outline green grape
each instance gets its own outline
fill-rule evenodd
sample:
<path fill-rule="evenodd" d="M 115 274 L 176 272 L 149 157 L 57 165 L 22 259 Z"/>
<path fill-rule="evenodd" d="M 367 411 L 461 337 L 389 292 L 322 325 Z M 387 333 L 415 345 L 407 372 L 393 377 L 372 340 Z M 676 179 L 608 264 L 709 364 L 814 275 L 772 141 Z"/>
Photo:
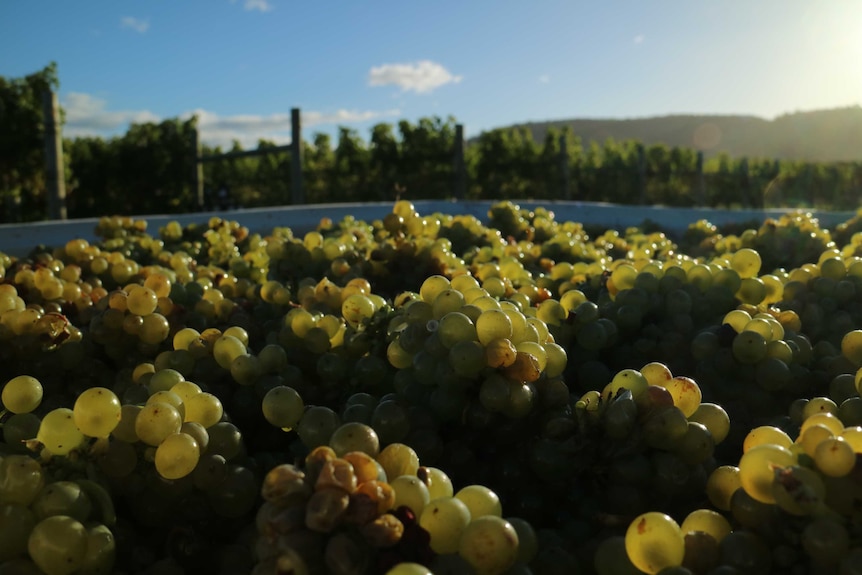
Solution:
<path fill-rule="evenodd" d="M 44 486 L 46 479 L 44 471 L 38 461 L 28 455 L 9 454 L 0 458 L 0 503 L 14 503 L 29 506 Z"/>
<path fill-rule="evenodd" d="M 217 363 L 224 369 L 229 371 L 232 363 L 237 357 L 247 354 L 247 348 L 238 338 L 228 335 L 221 335 L 215 342 L 213 346 L 213 356 Z"/>
<path fill-rule="evenodd" d="M 168 338 L 170 331 L 170 325 L 167 319 L 160 313 L 154 312 L 144 317 L 138 335 L 139 339 L 144 343 L 154 345 L 159 344 Z"/>
<path fill-rule="evenodd" d="M 667 406 L 654 409 L 643 423 L 642 428 L 643 437 L 647 444 L 654 448 L 669 449 L 677 445 L 681 441 L 688 431 L 688 421 L 682 411 L 677 406 Z"/>
<path fill-rule="evenodd" d="M 139 316 L 146 316 L 156 311 L 158 303 L 158 297 L 152 289 L 144 286 L 139 286 L 130 292 L 126 299 L 126 304 L 129 312 Z"/>
<path fill-rule="evenodd" d="M 756 276 L 760 270 L 761 264 L 761 258 L 758 252 L 749 248 L 742 248 L 734 253 L 731 258 L 730 267 L 738 274 L 740 278 L 752 278 Z"/>
<path fill-rule="evenodd" d="M 537 359 L 538 369 L 543 372 L 547 364 L 547 353 L 542 345 L 538 343 L 530 341 L 522 341 L 515 345 L 517 352 L 528 353 Z"/>
<path fill-rule="evenodd" d="M 732 345 L 733 356 L 741 363 L 746 364 L 756 364 L 765 358 L 767 353 L 767 341 L 761 334 L 751 331 L 743 331 L 734 338 Z"/>
<path fill-rule="evenodd" d="M 25 375 L 20 375 L 9 380 L 5 385 L 0 396 L 4 408 L 8 411 L 15 414 L 29 413 L 34 410 L 40 405 L 43 395 L 43 389 L 39 380 L 31 376 Z"/>
<path fill-rule="evenodd" d="M 425 481 L 429 491 L 429 496 L 432 501 L 439 498 L 452 497 L 454 493 L 452 481 L 444 471 L 436 467 L 427 466 L 421 468 L 417 471 L 418 475 Z"/>
<path fill-rule="evenodd" d="M 183 420 L 178 410 L 170 404 L 162 402 L 154 402 L 143 407 L 137 415 L 135 422 L 135 433 L 138 439 L 148 445 L 156 447 L 169 436 L 180 432 Z"/>
<path fill-rule="evenodd" d="M 75 402 L 73 409 L 73 418 L 75 424 L 81 432 L 90 437 L 107 438 L 120 422 L 122 407 L 118 398 L 111 390 L 101 387 L 94 387 L 86 390 L 79 395 Z"/>
<path fill-rule="evenodd" d="M 459 312 L 450 312 L 440 318 L 436 334 L 443 346 L 448 349 L 452 348 L 456 343 L 464 341 L 477 341 L 477 335 L 476 326 L 470 318 L 464 314 Z"/>
<path fill-rule="evenodd" d="M 87 549 L 87 531 L 82 523 L 70 517 L 62 515 L 57 515 L 40 520 L 33 528 L 28 539 L 28 553 L 38 567 L 48 575 L 67 575 L 75 572 L 80 569 L 83 564 Z"/>
<path fill-rule="evenodd" d="M 821 509 L 826 495 L 826 486 L 818 473 L 810 468 L 798 466 L 775 468 L 775 480 L 773 484 L 773 493 L 777 505 L 785 511 L 791 514 L 800 516 L 813 514 Z"/>
<path fill-rule="evenodd" d="M 107 526 L 100 524 L 96 524 L 87 527 L 87 542 L 85 555 L 79 571 L 79 575 L 105 575 L 113 573 L 116 553 L 116 542 L 113 534 Z"/>
<path fill-rule="evenodd" d="M 55 481 L 44 486 L 31 504 L 31 509 L 39 521 L 47 517 L 55 515 L 67 515 L 83 523 L 87 521 L 93 509 L 93 505 L 89 497 L 78 484 L 72 481 Z"/>
<path fill-rule="evenodd" d="M 154 372 L 147 384 L 147 388 L 150 394 L 160 391 L 167 391 L 172 390 L 173 386 L 185 380 L 184 376 L 176 370 L 170 368 L 166 368 Z"/>
<path fill-rule="evenodd" d="M 814 461 L 820 471 L 824 474 L 831 477 L 842 477 L 850 473 L 854 468 L 856 464 L 856 454 L 848 442 L 843 438 L 839 436 L 833 436 L 825 439 L 818 444 L 814 453 Z"/>
<path fill-rule="evenodd" d="M 433 318 L 438 320 L 443 317 L 446 313 L 457 311 L 465 304 L 464 297 L 461 292 L 450 288 L 442 291 L 437 295 L 432 304 L 432 314 Z"/>
<path fill-rule="evenodd" d="M 185 404 L 182 398 L 178 394 L 171 391 L 159 391 L 150 395 L 145 404 L 146 405 L 157 402 L 167 403 L 175 407 L 180 414 L 181 417 L 185 418 Z"/>
<path fill-rule="evenodd" d="M 261 406 L 264 417 L 271 425 L 287 430 L 294 429 L 302 417 L 305 408 L 303 400 L 297 391 L 287 386 L 276 386 L 268 391 L 261 402 Z"/>
<path fill-rule="evenodd" d="M 282 346 L 275 344 L 268 344 L 262 348 L 258 354 L 262 371 L 267 374 L 278 373 L 284 369 L 288 363 L 287 354 Z"/>
<path fill-rule="evenodd" d="M 477 518 L 473 518 L 463 531 L 460 538 L 458 552 L 477 572 L 492 575 L 498 575 L 503 573 L 514 564 L 517 558 L 519 542 L 517 533 L 510 523 L 500 517 L 489 515 Z"/>
<path fill-rule="evenodd" d="M 133 445 L 121 440 L 117 440 L 109 442 L 106 450 L 97 457 L 96 462 L 101 472 L 107 477 L 116 479 L 126 477 L 135 470 L 138 462 L 137 451 Z"/>
<path fill-rule="evenodd" d="M 702 394 L 700 388 L 693 379 L 683 376 L 677 376 L 668 381 L 664 386 L 670 393 L 673 398 L 674 404 L 684 413 L 686 417 L 692 416 L 701 404 Z"/>
<path fill-rule="evenodd" d="M 686 433 L 676 445 L 674 451 L 683 461 L 690 465 L 697 465 L 706 461 L 713 455 L 715 444 L 710 432 L 704 425 L 696 422 L 689 421 Z"/>
<path fill-rule="evenodd" d="M 459 544 L 463 531 L 471 521 L 469 509 L 461 500 L 451 496 L 430 499 L 418 518 L 419 525 L 430 534 L 430 547 L 434 552 L 439 554 L 456 553 L 459 548 Z"/>
<path fill-rule="evenodd" d="M 852 362 L 858 367 L 862 362 L 862 330 L 857 329 L 847 332 L 841 340 L 841 354 Z"/>
<path fill-rule="evenodd" d="M 434 275 L 425 279 L 420 287 L 419 293 L 421 300 L 430 304 L 434 301 L 439 294 L 443 291 L 450 288 L 451 284 L 449 279 L 440 275 Z"/>
<path fill-rule="evenodd" d="M 41 423 L 41 419 L 33 413 L 12 414 L 2 425 L 2 432 L 3 440 L 10 449 L 15 452 L 26 452 L 25 442 L 36 436 Z"/>
<path fill-rule="evenodd" d="M 14 559 L 26 553 L 27 549 L 27 542 L 30 534 L 37 521 L 33 512 L 24 505 L 17 503 L 0 503 L 0 564 Z"/>
<path fill-rule="evenodd" d="M 804 434 L 809 427 L 821 425 L 829 429 L 832 434 L 839 434 L 843 431 L 844 426 L 840 419 L 831 413 L 827 412 L 821 412 L 805 416 L 800 428 L 800 436 Z"/>
<path fill-rule="evenodd" d="M 416 475 L 419 467 L 419 458 L 415 451 L 408 445 L 401 443 L 392 443 L 384 448 L 376 457 L 377 462 L 382 466 L 387 477 L 394 478 L 404 475 Z"/>
<path fill-rule="evenodd" d="M 167 437 L 158 445 L 155 455 L 155 467 L 158 473 L 165 479 L 174 480 L 187 476 L 195 469 L 200 458 L 200 450 L 196 440 L 191 436 L 185 433 L 175 433 Z"/>
<path fill-rule="evenodd" d="M 739 477 L 743 488 L 747 494 L 757 501 L 773 505 L 776 501 L 772 491 L 775 467 L 786 467 L 796 464 L 796 458 L 788 449 L 775 445 L 767 445 L 754 447 L 744 454 L 739 462 Z"/>
<path fill-rule="evenodd" d="M 641 372 L 633 369 L 625 369 L 617 373 L 611 381 L 608 390 L 608 398 L 617 396 L 623 390 L 627 390 L 631 391 L 632 397 L 636 399 L 647 389 L 648 381 Z"/>
<path fill-rule="evenodd" d="M 251 354 L 244 354 L 236 357 L 230 365 L 230 370 L 232 378 L 239 384 L 245 386 L 253 385 L 264 373 L 259 358 Z"/>
<path fill-rule="evenodd" d="M 703 424 L 710 432 L 716 445 L 722 442 L 726 437 L 730 429 L 730 420 L 725 410 L 719 405 L 712 403 L 701 403 L 692 415 L 689 416 L 689 421 Z"/>
<path fill-rule="evenodd" d="M 818 445 L 825 440 L 834 436 L 833 431 L 821 424 L 810 426 L 800 433 L 797 443 L 802 446 L 804 453 L 810 457 L 814 458 Z"/>
<path fill-rule="evenodd" d="M 833 415 L 837 413 L 838 406 L 831 398 L 825 397 L 814 397 L 807 402 L 803 409 L 803 418 L 806 420 L 817 414 L 828 413 Z M 836 433 L 840 433 L 841 429 L 836 425 L 834 432 Z"/>
<path fill-rule="evenodd" d="M 663 387 L 666 387 L 667 384 L 673 377 L 671 370 L 665 364 L 658 362 L 651 362 L 642 367 L 640 373 L 647 381 L 648 385 Z"/>
<path fill-rule="evenodd" d="M 842 431 L 840 435 L 851 447 L 856 454 L 862 453 L 862 426 L 855 426 L 851 427 L 847 427 Z"/>
<path fill-rule="evenodd" d="M 346 322 L 352 326 L 356 327 L 365 320 L 369 319 L 373 316 L 376 309 L 374 302 L 366 295 L 355 293 L 346 298 L 343 302 L 341 309 L 342 315 Z"/>
<path fill-rule="evenodd" d="M 807 524 L 802 532 L 801 542 L 806 554 L 818 563 L 826 565 L 836 565 L 848 553 L 850 546 L 850 536 L 845 526 L 835 519 L 828 517 L 818 517 Z"/>
<path fill-rule="evenodd" d="M 128 443 L 133 443 L 139 440 L 135 427 L 137 416 L 144 406 L 128 404 L 124 404 L 121 408 L 121 416 L 119 422 L 112 432 L 112 437 Z"/>
<path fill-rule="evenodd" d="M 470 340 L 462 340 L 454 343 L 449 350 L 449 363 L 457 375 L 468 379 L 476 377 L 487 366 L 487 361 L 485 348 L 478 341 Z"/>
<path fill-rule="evenodd" d="M 544 344 L 547 359 L 544 371 L 545 377 L 552 378 L 562 375 L 566 367 L 568 359 L 566 350 L 561 346 L 552 342 L 548 342 Z"/>
<path fill-rule="evenodd" d="M 657 512 L 648 512 L 639 516 L 632 521 L 625 534 L 625 547 L 628 557 L 636 567 L 647 574 L 654 575 L 666 568 L 681 565 L 683 561 L 685 550 L 685 540 L 678 524 L 670 516 Z"/>
<path fill-rule="evenodd" d="M 221 401 L 214 395 L 207 392 L 202 392 L 191 397 L 184 402 L 185 408 L 185 414 L 184 421 L 189 422 L 197 422 L 207 428 L 213 425 L 221 420 L 224 413 Z"/>
<path fill-rule="evenodd" d="M 416 516 L 419 517 L 430 500 L 429 490 L 425 484 L 415 475 L 403 475 L 389 481 L 389 483 L 395 492 L 395 500 L 394 509 L 402 506 L 406 506 L 411 509 Z"/>
<path fill-rule="evenodd" d="M 387 571 L 385 575 L 433 575 L 429 569 L 423 565 L 413 562 L 401 562 L 396 565 Z"/>
<path fill-rule="evenodd" d="M 341 425 L 332 433 L 328 442 L 339 458 L 350 452 L 361 452 L 366 454 L 371 457 L 375 457 L 379 454 L 380 441 L 374 428 L 358 422 L 349 422 Z"/>
<path fill-rule="evenodd" d="M 228 336 L 237 338 L 243 345 L 248 346 L 249 342 L 249 336 L 248 331 L 238 325 L 234 325 L 227 328 L 223 331 L 223 336 Z"/>
<path fill-rule="evenodd" d="M 207 492 L 220 488 L 228 473 L 228 464 L 223 456 L 214 454 L 204 454 L 200 456 L 197 464 L 192 472 L 192 478 L 195 486 L 202 491 Z"/>
<path fill-rule="evenodd" d="M 487 515 L 493 515 L 498 517 L 502 517 L 502 506 L 496 493 L 490 489 L 482 485 L 468 485 L 459 490 L 454 496 L 464 502 L 470 512 L 472 520 L 473 519 Z"/>
<path fill-rule="evenodd" d="M 85 437 L 75 424 L 72 410 L 67 408 L 57 408 L 45 415 L 41 422 L 36 439 L 43 444 L 50 453 L 56 455 L 66 455 L 80 446 L 84 441 Z"/>
<path fill-rule="evenodd" d="M 486 347 L 491 342 L 498 339 L 510 339 L 513 334 L 512 319 L 502 310 L 491 309 L 482 312 L 479 316 L 475 323 L 476 332 L 479 342 Z"/>
<path fill-rule="evenodd" d="M 751 430 L 744 439 L 743 444 L 743 454 L 755 446 L 771 444 L 789 449 L 794 441 L 782 430 L 773 426 L 761 426 Z"/>
<path fill-rule="evenodd" d="M 297 434 L 308 449 L 312 449 L 319 446 L 326 445 L 335 431 L 341 424 L 339 416 L 332 410 L 323 406 L 310 406 L 304 413 L 296 427 Z"/>
<path fill-rule="evenodd" d="M 412 366 L 413 362 L 413 355 L 408 352 L 400 345 L 398 340 L 394 340 L 389 343 L 386 354 L 389 363 L 394 367 L 398 369 L 406 369 Z"/>
<path fill-rule="evenodd" d="M 706 509 L 697 509 L 687 515 L 680 527 L 681 530 L 684 535 L 692 532 L 703 532 L 709 534 L 718 543 L 732 531 L 731 525 L 724 516 L 714 511 Z"/>

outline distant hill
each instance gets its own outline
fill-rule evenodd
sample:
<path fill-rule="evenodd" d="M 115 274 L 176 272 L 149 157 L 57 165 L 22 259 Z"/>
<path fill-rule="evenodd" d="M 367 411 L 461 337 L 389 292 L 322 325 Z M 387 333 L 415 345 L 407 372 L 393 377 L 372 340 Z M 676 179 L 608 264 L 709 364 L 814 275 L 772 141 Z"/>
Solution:
<path fill-rule="evenodd" d="M 549 127 L 569 126 L 585 145 L 592 141 L 602 144 L 608 138 L 619 140 L 636 139 L 649 145 L 663 143 L 669 146 L 694 147 L 703 151 L 708 158 L 724 151 L 734 157 L 754 157 L 814 161 L 862 161 L 862 106 L 844 108 L 801 112 L 783 115 L 771 120 L 753 116 L 709 115 L 680 115 L 627 119 L 576 119 L 526 123 L 514 126 L 530 128 L 536 142 L 542 143 Z"/>

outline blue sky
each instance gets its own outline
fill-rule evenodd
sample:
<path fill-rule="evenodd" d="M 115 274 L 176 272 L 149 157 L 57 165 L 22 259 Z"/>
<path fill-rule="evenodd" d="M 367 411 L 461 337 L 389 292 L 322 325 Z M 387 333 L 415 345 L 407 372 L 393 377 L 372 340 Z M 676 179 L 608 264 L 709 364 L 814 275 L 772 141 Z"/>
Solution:
<path fill-rule="evenodd" d="M 302 108 L 306 138 L 314 131 L 334 132 L 340 124 L 354 128 L 366 138 L 373 123 L 453 115 L 471 136 L 487 129 L 526 121 L 583 117 L 625 118 L 682 113 L 748 114 L 769 117 L 795 111 L 862 104 L 862 3 L 855 0 L 589 1 L 535 0 L 531 2 L 502 0 L 299 1 L 295 0 L 90 0 L 83 2 L 0 0 L 0 76 L 19 77 L 58 61 L 61 85 L 60 99 L 67 112 L 66 135 L 122 133 L 132 123 L 198 113 L 204 141 L 227 145 L 233 138 L 251 146 L 261 137 L 288 142 L 290 108 Z"/>

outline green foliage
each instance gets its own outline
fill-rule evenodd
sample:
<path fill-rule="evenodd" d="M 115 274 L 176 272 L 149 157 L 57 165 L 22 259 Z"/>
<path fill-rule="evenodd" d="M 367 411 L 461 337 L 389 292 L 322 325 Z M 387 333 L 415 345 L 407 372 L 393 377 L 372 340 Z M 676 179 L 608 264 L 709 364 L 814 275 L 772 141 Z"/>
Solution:
<path fill-rule="evenodd" d="M 546 128 L 537 142 L 529 125 L 485 131 L 465 147 L 464 160 L 467 199 L 568 199 L 626 204 L 768 208 L 785 206 L 794 208 L 857 209 L 862 197 L 862 162 L 822 163 L 783 161 L 766 158 L 735 158 L 723 153 L 705 160 L 692 148 L 609 138 L 602 143 L 573 135 L 569 126 Z M 372 126 L 367 142 L 355 129 L 340 127 L 335 141 L 327 134 L 315 134 L 303 143 L 302 172 L 305 201 L 311 203 L 385 201 L 399 199 L 452 199 L 456 188 L 454 155 L 456 119 L 435 117 Z M 109 139 L 87 137 L 64 141 L 69 215 L 78 217 L 116 214 L 179 213 L 197 209 L 193 179 L 195 158 L 192 144 L 197 121 L 172 118 L 158 123 L 133 124 L 125 135 Z M 6 207 L 3 222 L 45 217 L 44 144 L 41 93 L 59 87 L 55 63 L 22 79 L 0 79 L 0 210 Z M 230 192 L 230 206 L 263 207 L 291 202 L 291 156 L 285 149 L 272 153 L 206 162 L 203 167 L 208 210 L 227 207 L 216 197 L 221 189 Z M 278 147 L 274 142 L 260 140 L 256 150 L 264 151 Z M 222 149 L 203 146 L 203 155 L 221 154 Z M 566 157 L 562 157 L 560 139 L 566 140 Z M 244 151 L 238 141 L 229 151 Z"/>
<path fill-rule="evenodd" d="M 29 220 L 44 211 L 44 172 L 45 168 L 42 102 L 43 94 L 52 90 L 56 91 L 59 87 L 56 63 L 52 62 L 42 70 L 23 78 L 11 79 L 0 77 L 0 197 L 0 212 L 5 213 L 5 220 L 15 220 L 22 217 Z"/>

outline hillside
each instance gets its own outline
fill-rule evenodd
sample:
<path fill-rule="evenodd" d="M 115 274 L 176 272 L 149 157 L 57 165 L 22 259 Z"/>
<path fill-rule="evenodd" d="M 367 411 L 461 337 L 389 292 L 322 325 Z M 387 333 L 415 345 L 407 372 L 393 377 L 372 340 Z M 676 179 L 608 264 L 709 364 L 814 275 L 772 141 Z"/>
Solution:
<path fill-rule="evenodd" d="M 569 126 L 585 145 L 592 141 L 602 143 L 608 138 L 619 140 L 635 139 L 648 144 L 663 143 L 670 146 L 693 147 L 703 150 L 708 157 L 724 152 L 736 157 L 741 156 L 814 161 L 862 161 L 862 106 L 803 112 L 783 115 L 771 120 L 753 116 L 681 115 L 628 119 L 579 119 L 532 122 L 516 125 L 531 128 L 535 141 L 542 142 L 549 127 Z"/>

